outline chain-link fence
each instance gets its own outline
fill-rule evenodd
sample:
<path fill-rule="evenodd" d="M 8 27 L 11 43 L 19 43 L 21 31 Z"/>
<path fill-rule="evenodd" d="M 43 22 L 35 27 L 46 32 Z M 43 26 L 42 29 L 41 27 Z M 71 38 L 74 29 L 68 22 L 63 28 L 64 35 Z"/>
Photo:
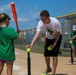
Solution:
<path fill-rule="evenodd" d="M 62 39 L 61 48 L 69 48 L 70 47 L 69 42 L 70 37 L 70 33 L 72 30 L 72 26 L 75 25 L 76 25 L 76 16 L 70 18 L 66 17 L 68 18 L 60 18 L 59 20 L 61 24 L 62 30 Z M 23 30 L 22 33 L 23 35 L 22 40 L 19 41 L 18 39 L 16 42 L 16 43 L 20 43 L 25 44 L 31 43 L 32 40 L 36 32 L 36 28 L 32 28 L 32 29 Z M 42 44 L 44 41 L 44 37 L 45 33 L 42 31 L 40 35 L 40 36 L 36 42 L 37 43 Z"/>
<path fill-rule="evenodd" d="M 75 25 L 76 25 L 76 16 L 72 17 L 62 18 L 59 19 L 61 24 L 62 30 L 62 42 L 61 47 L 64 48 L 69 48 L 70 47 L 69 42 L 70 38 L 70 34 L 72 30 L 72 26 Z"/>

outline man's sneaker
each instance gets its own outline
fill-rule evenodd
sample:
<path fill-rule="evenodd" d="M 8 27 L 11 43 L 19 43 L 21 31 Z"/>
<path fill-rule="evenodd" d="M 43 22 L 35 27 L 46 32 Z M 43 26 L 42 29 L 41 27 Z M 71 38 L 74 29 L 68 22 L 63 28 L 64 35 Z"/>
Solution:
<path fill-rule="evenodd" d="M 52 69 L 50 67 L 48 70 L 47 68 L 44 72 L 44 74 L 46 74 L 52 71 Z"/>

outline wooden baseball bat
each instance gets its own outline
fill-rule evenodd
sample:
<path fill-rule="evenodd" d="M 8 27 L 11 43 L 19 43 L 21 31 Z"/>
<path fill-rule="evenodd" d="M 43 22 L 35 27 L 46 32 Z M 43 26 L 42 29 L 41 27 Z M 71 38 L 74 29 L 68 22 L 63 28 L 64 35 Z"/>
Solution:
<path fill-rule="evenodd" d="M 10 4 L 12 12 L 14 19 L 14 20 L 16 24 L 17 30 L 19 30 L 18 23 L 16 10 L 14 2 L 11 2 Z"/>

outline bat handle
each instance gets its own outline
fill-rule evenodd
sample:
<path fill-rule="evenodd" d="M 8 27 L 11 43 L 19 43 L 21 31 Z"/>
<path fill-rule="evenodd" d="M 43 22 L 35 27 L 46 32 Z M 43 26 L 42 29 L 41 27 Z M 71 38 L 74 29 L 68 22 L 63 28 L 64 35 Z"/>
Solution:
<path fill-rule="evenodd" d="M 20 31 L 18 25 L 17 27 L 17 31 L 19 34 Z"/>

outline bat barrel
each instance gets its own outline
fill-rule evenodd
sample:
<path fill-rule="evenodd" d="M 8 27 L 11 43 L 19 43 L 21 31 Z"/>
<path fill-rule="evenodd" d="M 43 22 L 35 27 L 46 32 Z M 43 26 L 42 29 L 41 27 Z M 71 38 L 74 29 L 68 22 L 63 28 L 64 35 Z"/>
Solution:
<path fill-rule="evenodd" d="M 16 24 L 17 29 L 19 29 L 18 24 L 17 14 L 14 2 L 11 2 L 10 4 L 12 12 L 13 17 Z"/>
<path fill-rule="evenodd" d="M 28 68 L 27 67 L 28 73 L 28 75 L 31 75 L 31 61 L 30 56 L 30 52 L 28 52 L 27 64 Z"/>

